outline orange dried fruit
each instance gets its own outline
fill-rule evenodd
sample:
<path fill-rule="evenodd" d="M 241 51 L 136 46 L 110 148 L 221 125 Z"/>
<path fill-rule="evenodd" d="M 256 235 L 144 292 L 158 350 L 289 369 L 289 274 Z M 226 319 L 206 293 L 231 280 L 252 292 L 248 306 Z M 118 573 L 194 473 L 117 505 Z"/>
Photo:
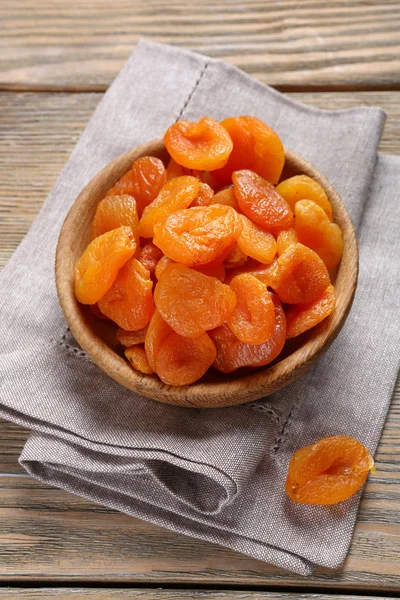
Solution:
<path fill-rule="evenodd" d="M 149 324 L 145 338 L 145 349 L 147 358 L 153 371 L 156 371 L 156 361 L 160 348 L 167 338 L 173 331 L 169 325 L 165 322 L 157 309 L 155 309 Z"/>
<path fill-rule="evenodd" d="M 277 272 L 277 259 L 269 266 L 262 264 L 252 259 L 248 259 L 244 265 L 242 266 L 228 271 L 226 275 L 225 283 L 229 283 L 234 277 L 245 273 L 253 275 L 266 286 L 272 287 L 272 283 L 274 283 Z"/>
<path fill-rule="evenodd" d="M 210 277 L 214 277 L 222 282 L 225 280 L 225 268 L 223 264 L 210 266 L 208 265 L 197 266 L 199 267 L 193 267 L 193 269 L 206 275 Z"/>
<path fill-rule="evenodd" d="M 197 197 L 193 201 L 190 206 L 207 206 L 211 204 L 213 199 L 214 193 L 213 189 L 206 183 L 202 182 L 199 185 L 199 191 Z"/>
<path fill-rule="evenodd" d="M 115 280 L 121 267 L 133 256 L 136 246 L 133 233 L 130 227 L 119 227 L 96 238 L 90 243 L 81 257 L 76 264 L 74 275 L 74 286 L 76 299 L 83 304 L 94 304 L 99 301 L 110 288 Z"/>
<path fill-rule="evenodd" d="M 240 216 L 243 225 L 241 233 L 238 239 L 237 243 L 241 250 L 248 256 L 264 264 L 271 264 L 275 257 L 277 250 L 277 246 L 275 238 L 272 234 L 264 230 L 259 226 L 254 223 L 244 215 Z"/>
<path fill-rule="evenodd" d="M 235 307 L 236 299 L 234 292 L 227 286 L 214 277 L 210 277 L 180 264 L 173 264 L 166 267 L 155 288 L 154 299 L 156 306 L 161 315 L 174 331 L 185 337 L 194 338 L 208 330 L 217 327 L 227 319 Z"/>
<path fill-rule="evenodd" d="M 215 360 L 216 354 L 215 345 L 209 336 L 205 333 L 194 339 L 188 339 L 174 332 L 170 334 L 161 346 L 158 352 L 156 360 L 156 371 L 161 380 L 167 385 L 177 386 L 188 385 L 196 381 L 203 376 Z"/>
<path fill-rule="evenodd" d="M 334 286 L 330 283 L 323 294 L 314 301 L 306 304 L 297 304 L 288 306 L 286 311 L 287 327 L 287 338 L 292 338 L 297 336 L 321 322 L 333 312 L 335 305 L 335 291 Z"/>
<path fill-rule="evenodd" d="M 143 328 L 135 331 L 128 331 L 118 327 L 116 334 L 116 340 L 122 345 L 126 347 L 130 347 L 136 345 L 144 343 L 148 327 L 147 325 Z"/>
<path fill-rule="evenodd" d="M 255 345 L 259 345 L 264 343 L 270 338 L 274 331 L 275 319 L 275 314 L 274 305 L 270 294 L 265 285 L 251 274 L 242 274 L 233 278 L 229 285 L 236 295 L 237 301 L 235 308 L 227 320 L 228 326 L 239 340 L 244 343 Z"/>
<path fill-rule="evenodd" d="M 150 278 L 150 273 L 147 268 L 135 258 L 131 258 L 120 270 L 117 277 L 108 292 L 100 299 L 98 303 L 100 310 L 120 327 L 128 331 L 135 331 L 144 328 L 150 320 L 154 310 L 154 306 L 152 294 L 152 288 L 153 284 Z"/>
<path fill-rule="evenodd" d="M 240 341 L 233 333 L 226 323 L 208 333 L 216 345 L 217 355 L 213 367 L 224 373 L 229 373 L 241 367 L 257 367 L 264 366 L 270 363 L 279 355 L 283 348 L 286 338 L 286 323 L 285 314 L 277 295 L 272 293 L 271 298 L 274 304 L 275 318 L 275 322 L 273 334 L 270 337 L 264 344 L 256 345 L 246 344 Z"/>
<path fill-rule="evenodd" d="M 233 147 L 232 140 L 224 127 L 216 121 L 208 117 L 203 117 L 197 123 L 182 120 L 178 121 L 169 127 L 164 136 L 164 143 L 170 155 L 178 164 L 191 169 L 204 170 L 209 171 L 220 168 L 226 164 Z"/>
<path fill-rule="evenodd" d="M 159 280 L 166 267 L 171 264 L 175 264 L 175 262 L 171 259 L 164 255 L 163 255 L 157 264 L 155 270 L 155 275 L 157 280 Z"/>
<path fill-rule="evenodd" d="M 332 222 L 332 206 L 322 186 L 315 180 L 305 175 L 297 175 L 281 182 L 276 188 L 277 192 L 287 201 L 293 213 L 295 210 L 295 206 L 298 201 L 305 199 L 314 201 L 317 204 L 323 209 Z"/>
<path fill-rule="evenodd" d="M 195 178 L 191 176 L 183 176 L 168 181 L 162 188 L 156 199 L 144 209 L 139 225 L 139 233 L 141 237 L 148 238 L 153 237 L 153 229 L 155 224 L 163 220 L 176 211 L 189 207 L 198 194 L 199 186 L 199 181 Z"/>
<path fill-rule="evenodd" d="M 236 242 L 231 249 L 229 253 L 226 257 L 223 264 L 226 269 L 230 269 L 237 268 L 245 264 L 247 260 L 247 256 L 239 246 L 237 242 Z"/>
<path fill-rule="evenodd" d="M 252 171 L 248 170 L 240 170 L 233 173 L 232 178 L 234 185 L 234 193 L 238 201 L 240 207 L 247 217 L 262 227 L 267 229 L 286 228 L 290 225 L 293 220 L 293 215 L 288 204 L 276 190 L 273 185 Z"/>
<path fill-rule="evenodd" d="M 270 285 L 278 295 L 281 300 L 286 303 L 291 304 L 307 303 L 315 301 L 326 289 L 330 283 L 329 275 L 324 263 L 318 255 L 311 249 L 301 244 L 293 244 L 277 259 L 277 265 L 273 280 Z"/>
<path fill-rule="evenodd" d="M 299 241 L 295 228 L 282 229 L 284 230 L 279 231 L 277 238 L 277 250 L 279 255 L 283 254 L 283 253 L 289 246 L 300 242 Z"/>
<path fill-rule="evenodd" d="M 220 204 L 230 206 L 236 210 L 237 212 L 241 212 L 239 205 L 235 196 L 233 186 L 221 190 L 215 194 L 210 204 Z"/>
<path fill-rule="evenodd" d="M 114 196 L 109 195 L 101 200 L 98 205 L 96 211 L 92 224 L 91 233 L 91 240 L 107 232 L 122 226 L 130 226 L 134 235 L 137 245 L 139 241 L 138 231 L 139 221 L 137 212 L 135 199 L 131 196 L 126 195 Z"/>
<path fill-rule="evenodd" d="M 242 224 L 237 213 L 230 207 L 217 204 L 206 207 L 195 207 L 178 211 L 154 226 L 154 243 L 171 259 L 189 266 L 195 266 L 210 263 L 221 256 L 224 251 L 230 248 L 239 236 L 242 228 Z"/>
<path fill-rule="evenodd" d="M 324 438 L 311 445 L 307 446 L 296 451 L 290 461 L 286 483 L 285 490 L 290 499 L 297 503 L 315 505 L 330 505 L 346 500 L 359 490 L 365 482 L 370 471 L 374 469 L 374 462 L 372 456 L 362 443 L 355 439 L 344 435 L 338 435 Z"/>
<path fill-rule="evenodd" d="M 108 317 L 101 312 L 97 304 L 98 303 L 91 305 L 90 304 L 90 309 L 93 315 L 97 318 L 103 320 L 110 320 Z"/>
<path fill-rule="evenodd" d="M 295 210 L 296 217 L 295 223 L 296 232 L 301 243 L 309 247 L 317 253 L 324 262 L 328 270 L 335 268 L 339 263 L 341 259 L 343 251 L 343 243 L 342 234 L 340 228 L 337 224 L 331 222 L 323 209 L 314 202 L 309 200 L 302 200 L 296 203 Z"/>
<path fill-rule="evenodd" d="M 185 175 L 189 175 L 188 170 L 183 167 L 176 162 L 173 158 L 170 158 L 170 160 L 166 169 L 167 181 Z"/>
<path fill-rule="evenodd" d="M 151 242 L 147 242 L 140 251 L 138 259 L 151 273 L 155 272 L 156 267 L 163 255 L 160 249 Z"/>
<path fill-rule="evenodd" d="M 276 184 L 279 180 L 284 164 L 285 158 L 283 145 L 277 133 L 263 122 L 255 117 L 247 116 L 226 118 L 221 124 L 228 132 L 233 142 L 233 149 L 226 165 L 212 174 L 221 185 L 230 185 L 233 171 L 244 169 L 250 169 L 271 183 Z"/>
<path fill-rule="evenodd" d="M 124 174 L 114 187 L 109 191 L 107 195 L 128 194 L 135 198 L 137 205 L 137 211 L 140 218 L 145 207 L 151 203 L 158 195 L 161 189 L 167 180 L 167 174 L 163 163 L 160 159 L 150 156 L 145 156 L 137 159 L 133 164 L 131 170 Z"/>
<path fill-rule="evenodd" d="M 144 374 L 150 375 L 154 372 L 151 367 L 148 361 L 143 344 L 131 346 L 125 349 L 124 353 L 126 357 L 132 366 L 134 368 L 140 372 Z"/>

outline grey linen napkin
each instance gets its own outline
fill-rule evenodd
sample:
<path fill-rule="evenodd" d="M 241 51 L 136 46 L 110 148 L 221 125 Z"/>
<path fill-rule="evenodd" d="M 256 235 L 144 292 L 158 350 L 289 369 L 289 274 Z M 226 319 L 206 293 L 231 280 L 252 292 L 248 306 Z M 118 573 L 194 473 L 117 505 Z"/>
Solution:
<path fill-rule="evenodd" d="M 195 537 L 209 540 L 302 574 L 311 573 L 315 564 L 335 568 L 344 561 L 352 536 L 360 495 L 331 508 L 294 505 L 283 493 L 288 461 L 294 450 L 329 434 L 355 435 L 374 453 L 383 426 L 398 368 L 400 323 L 395 317 L 399 285 L 398 252 L 399 213 L 397 207 L 400 158 L 376 155 L 385 116 L 381 108 L 361 108 L 339 111 L 315 110 L 294 102 L 222 62 L 171 47 L 141 42 L 101 101 L 35 223 L 2 273 L 0 295 L 0 414 L 33 430 L 19 459 L 28 472 L 39 479 L 118 510 Z M 267 399 L 241 407 L 213 410 L 196 410 L 160 405 L 120 387 L 91 363 L 69 334 L 57 301 L 53 272 L 56 241 L 64 217 L 78 192 L 106 163 L 133 146 L 159 136 L 178 118 L 196 119 L 205 114 L 220 119 L 229 115 L 254 114 L 279 131 L 285 145 L 317 165 L 341 192 L 360 235 L 360 277 L 354 307 L 339 337 L 315 368 L 297 382 Z"/>

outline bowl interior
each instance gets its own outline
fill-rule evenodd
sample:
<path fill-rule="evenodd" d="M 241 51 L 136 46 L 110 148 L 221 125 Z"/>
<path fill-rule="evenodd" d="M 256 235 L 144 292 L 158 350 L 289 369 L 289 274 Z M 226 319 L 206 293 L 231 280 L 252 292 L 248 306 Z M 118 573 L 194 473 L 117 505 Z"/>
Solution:
<path fill-rule="evenodd" d="M 59 237 L 56 260 L 56 280 L 59 299 L 71 332 L 84 350 L 99 367 L 124 386 L 153 399 L 166 403 L 198 407 L 218 407 L 238 404 L 262 397 L 283 387 L 303 374 L 336 337 L 350 309 L 356 286 L 358 270 L 358 256 L 356 236 L 347 210 L 339 195 L 319 171 L 300 157 L 288 151 L 281 180 L 299 174 L 306 174 L 318 181 L 324 188 L 333 207 L 334 220 L 341 228 L 344 240 L 344 250 L 341 262 L 331 277 L 335 284 L 337 300 L 334 312 L 319 325 L 288 342 L 278 359 L 266 367 L 237 371 L 229 375 L 224 375 L 211 369 L 201 380 L 189 386 L 177 387 L 166 386 L 155 376 L 142 375 L 131 368 L 124 358 L 122 349 L 115 341 L 116 324 L 96 319 L 88 307 L 80 305 L 75 299 L 73 287 L 74 265 L 89 243 L 91 225 L 98 203 L 115 183 L 131 166 L 132 162 L 141 156 L 150 155 L 160 158 L 166 164 L 170 157 L 159 139 L 136 148 L 117 158 L 100 172 L 84 189 L 77 198 L 66 218 Z"/>

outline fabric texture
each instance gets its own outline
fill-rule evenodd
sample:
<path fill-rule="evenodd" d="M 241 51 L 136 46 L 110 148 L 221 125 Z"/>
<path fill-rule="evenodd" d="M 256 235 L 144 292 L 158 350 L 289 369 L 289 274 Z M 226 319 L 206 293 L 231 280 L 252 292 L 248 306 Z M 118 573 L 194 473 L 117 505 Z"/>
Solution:
<path fill-rule="evenodd" d="M 336 568 L 343 564 L 351 539 L 361 494 L 332 508 L 295 505 L 284 494 L 284 483 L 291 454 L 298 448 L 330 434 L 345 434 L 357 437 L 374 453 L 385 420 L 398 369 L 400 324 L 396 315 L 399 280 L 399 229 L 398 192 L 400 157 L 376 155 L 385 117 L 382 109 L 362 107 L 338 111 L 317 110 L 298 104 L 225 63 L 172 47 L 141 41 L 100 103 L 30 231 L 0 276 L 0 415 L 33 429 L 19 460 L 32 476 L 123 512 L 191 536 L 215 542 L 302 574 L 311 573 L 315 565 Z M 360 277 L 354 305 L 346 324 L 328 352 L 308 374 L 281 391 L 258 402 L 232 408 L 199 410 L 161 405 L 128 391 L 103 374 L 86 356 L 68 332 L 57 298 L 54 279 L 54 259 L 58 233 L 68 210 L 81 189 L 108 162 L 131 147 L 160 136 L 178 118 L 195 120 L 206 114 L 216 119 L 243 114 L 255 115 L 276 129 L 285 145 L 318 166 L 344 198 L 360 237 Z"/>

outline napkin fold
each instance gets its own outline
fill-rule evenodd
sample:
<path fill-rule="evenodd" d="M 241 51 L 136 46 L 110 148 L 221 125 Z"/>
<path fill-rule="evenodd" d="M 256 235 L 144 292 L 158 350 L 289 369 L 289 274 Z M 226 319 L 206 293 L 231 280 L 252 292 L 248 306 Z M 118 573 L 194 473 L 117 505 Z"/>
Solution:
<path fill-rule="evenodd" d="M 362 107 L 338 111 L 315 110 L 295 102 L 220 61 L 172 47 L 141 41 L 100 103 L 30 231 L 0 276 L 0 415 L 33 429 L 19 461 L 32 476 L 113 508 L 185 534 L 218 543 L 254 557 L 303 574 L 311 573 L 315 565 L 335 568 L 343 564 L 351 539 L 361 494 L 334 507 L 311 507 L 294 504 L 283 494 L 289 456 L 298 448 L 330 434 L 347 434 L 358 438 L 374 453 L 384 423 L 398 369 L 400 326 L 396 313 L 399 284 L 399 229 L 398 192 L 400 157 L 376 155 L 385 117 L 382 109 Z M 327 353 L 309 373 L 285 389 L 255 403 L 224 409 L 188 409 L 158 404 L 123 388 L 101 372 L 78 346 L 68 330 L 58 304 L 54 280 L 54 254 L 59 231 L 67 212 L 80 190 L 108 162 L 131 147 L 161 135 L 177 118 L 196 120 L 206 114 L 216 119 L 243 114 L 256 115 L 277 130 L 285 145 L 315 164 L 339 190 L 359 232 L 360 254 L 360 279 L 353 308 L 343 329 Z"/>

